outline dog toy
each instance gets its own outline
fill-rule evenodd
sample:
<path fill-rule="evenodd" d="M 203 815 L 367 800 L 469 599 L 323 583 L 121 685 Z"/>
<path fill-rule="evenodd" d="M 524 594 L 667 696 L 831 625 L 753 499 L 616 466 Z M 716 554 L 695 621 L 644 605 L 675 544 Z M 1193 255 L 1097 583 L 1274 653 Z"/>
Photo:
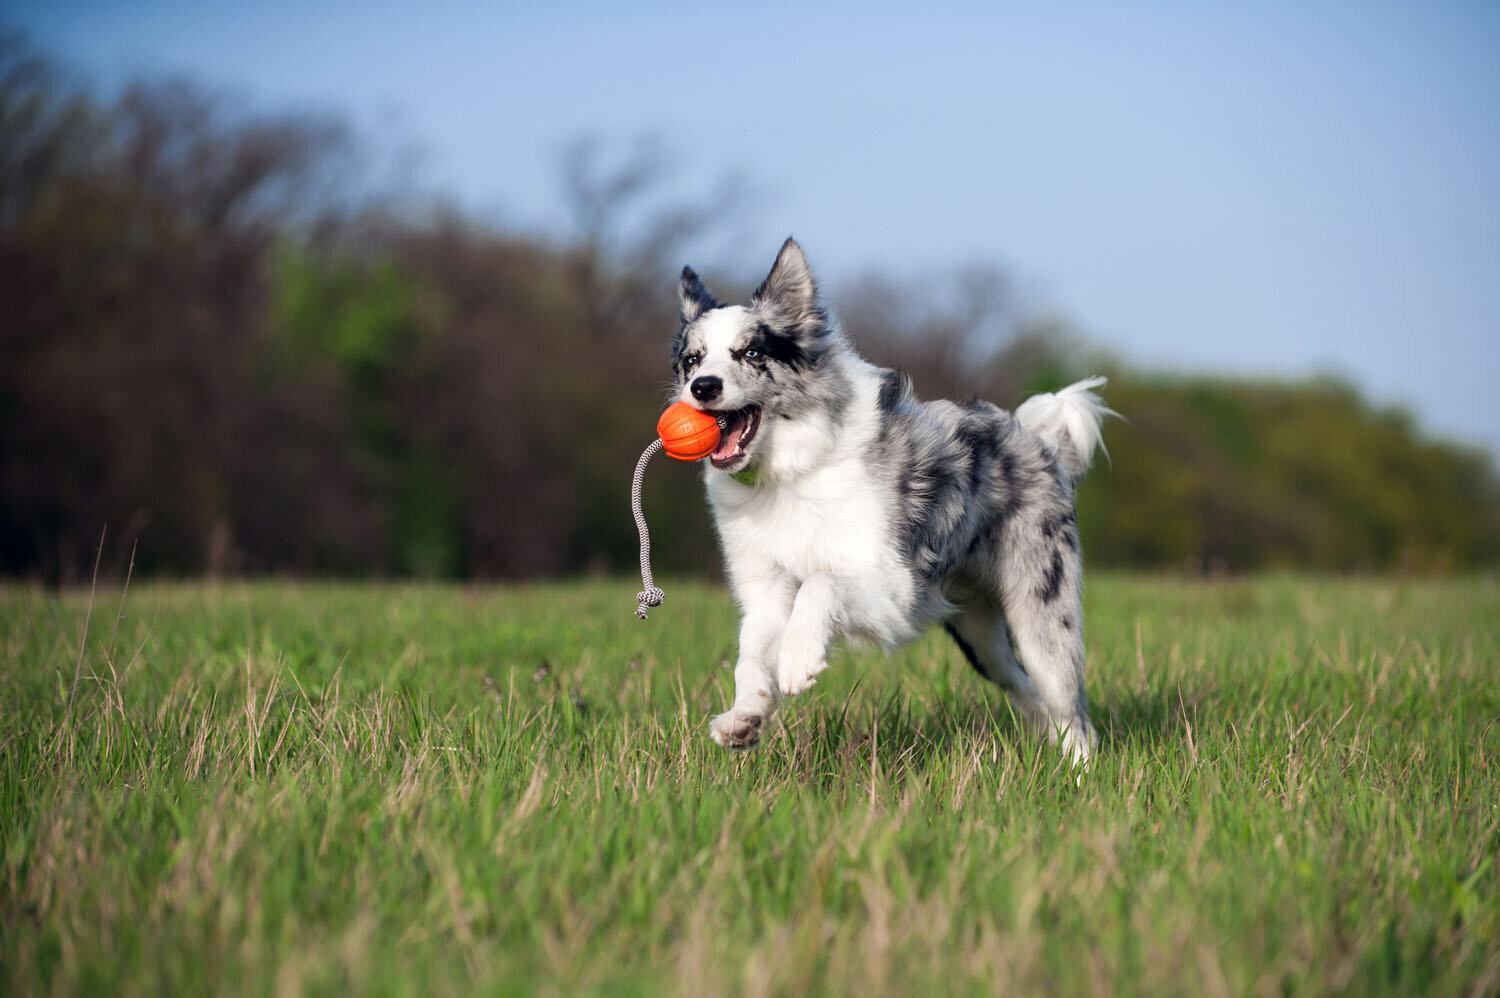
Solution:
<path fill-rule="evenodd" d="M 661 449 L 670 457 L 685 462 L 698 461 L 712 453 L 720 441 L 723 419 L 697 409 L 680 400 L 662 413 L 657 425 L 657 438 L 645 449 L 636 466 L 631 487 L 631 505 L 640 538 L 640 561 L 644 590 L 637 594 L 638 604 L 636 615 L 639 619 L 646 620 L 648 607 L 662 605 L 664 594 L 654 583 L 651 570 L 649 533 L 642 510 L 642 482 L 647 463 Z"/>

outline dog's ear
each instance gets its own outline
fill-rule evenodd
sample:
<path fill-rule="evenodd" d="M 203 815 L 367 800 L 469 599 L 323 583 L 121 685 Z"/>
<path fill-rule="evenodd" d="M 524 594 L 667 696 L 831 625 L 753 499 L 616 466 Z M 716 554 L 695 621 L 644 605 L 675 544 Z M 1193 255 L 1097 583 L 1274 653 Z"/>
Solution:
<path fill-rule="evenodd" d="M 822 319 L 817 287 L 802 249 L 795 239 L 789 237 L 784 243 L 769 274 L 752 296 L 752 306 L 769 313 L 784 327 L 807 330 Z"/>
<path fill-rule="evenodd" d="M 719 303 L 706 288 L 691 267 L 683 267 L 679 287 L 680 312 L 682 323 L 686 325 L 692 322 L 708 310 L 719 307 Z"/>

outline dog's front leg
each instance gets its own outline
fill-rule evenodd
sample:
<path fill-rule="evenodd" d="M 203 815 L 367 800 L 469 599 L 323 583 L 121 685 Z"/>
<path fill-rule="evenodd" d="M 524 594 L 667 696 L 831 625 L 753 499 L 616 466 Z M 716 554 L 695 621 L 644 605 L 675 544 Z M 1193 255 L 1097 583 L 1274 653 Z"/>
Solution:
<path fill-rule="evenodd" d="M 807 578 L 799 589 L 781 642 L 778 670 L 778 690 L 784 697 L 800 694 L 815 684 L 817 675 L 827 668 L 826 656 L 839 606 L 840 577 L 830 573 L 817 573 Z"/>
<path fill-rule="evenodd" d="M 730 710 L 715 717 L 711 723 L 711 736 L 722 748 L 747 749 L 756 745 L 775 711 L 779 698 L 777 674 L 777 655 L 790 611 L 790 596 L 775 587 L 769 587 L 741 601 L 746 609 L 741 624 L 739 656 L 735 671 L 735 698 Z"/>

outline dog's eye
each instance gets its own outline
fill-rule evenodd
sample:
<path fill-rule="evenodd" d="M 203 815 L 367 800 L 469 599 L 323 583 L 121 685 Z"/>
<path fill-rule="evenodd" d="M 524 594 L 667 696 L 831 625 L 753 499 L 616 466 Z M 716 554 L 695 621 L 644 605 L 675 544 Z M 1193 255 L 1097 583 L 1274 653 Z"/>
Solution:
<path fill-rule="evenodd" d="M 698 366 L 701 359 L 701 355 L 697 353 L 691 353 L 684 356 L 682 360 L 682 364 L 685 371 L 690 371 Z"/>
<path fill-rule="evenodd" d="M 762 354 L 761 350 L 752 347 L 745 350 L 742 355 L 745 359 L 752 360 L 758 359 Z"/>

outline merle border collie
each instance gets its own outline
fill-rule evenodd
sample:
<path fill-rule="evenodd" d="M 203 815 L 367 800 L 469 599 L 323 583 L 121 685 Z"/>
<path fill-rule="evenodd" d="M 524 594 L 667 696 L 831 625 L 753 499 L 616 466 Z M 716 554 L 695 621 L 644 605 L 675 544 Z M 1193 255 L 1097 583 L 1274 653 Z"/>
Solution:
<path fill-rule="evenodd" d="M 928 623 L 941 622 L 975 670 L 1007 691 L 1027 725 L 1057 741 L 1075 763 L 1086 762 L 1096 742 L 1085 696 L 1080 547 L 1074 507 L 1075 486 L 1091 464 L 1108 408 L 1093 390 L 1106 382 L 1097 377 L 1030 399 L 1011 414 L 987 402 L 919 401 L 903 374 L 874 366 L 857 354 L 823 303 L 801 247 L 788 238 L 767 277 L 746 306 L 720 304 L 689 267 L 680 279 L 680 328 L 670 347 L 674 396 L 721 419 L 722 441 L 704 464 L 705 483 L 732 590 L 742 613 L 733 704 L 710 722 L 712 738 L 727 749 L 756 746 L 777 708 L 815 684 L 835 635 L 850 635 L 891 648 L 914 639 Z"/>

